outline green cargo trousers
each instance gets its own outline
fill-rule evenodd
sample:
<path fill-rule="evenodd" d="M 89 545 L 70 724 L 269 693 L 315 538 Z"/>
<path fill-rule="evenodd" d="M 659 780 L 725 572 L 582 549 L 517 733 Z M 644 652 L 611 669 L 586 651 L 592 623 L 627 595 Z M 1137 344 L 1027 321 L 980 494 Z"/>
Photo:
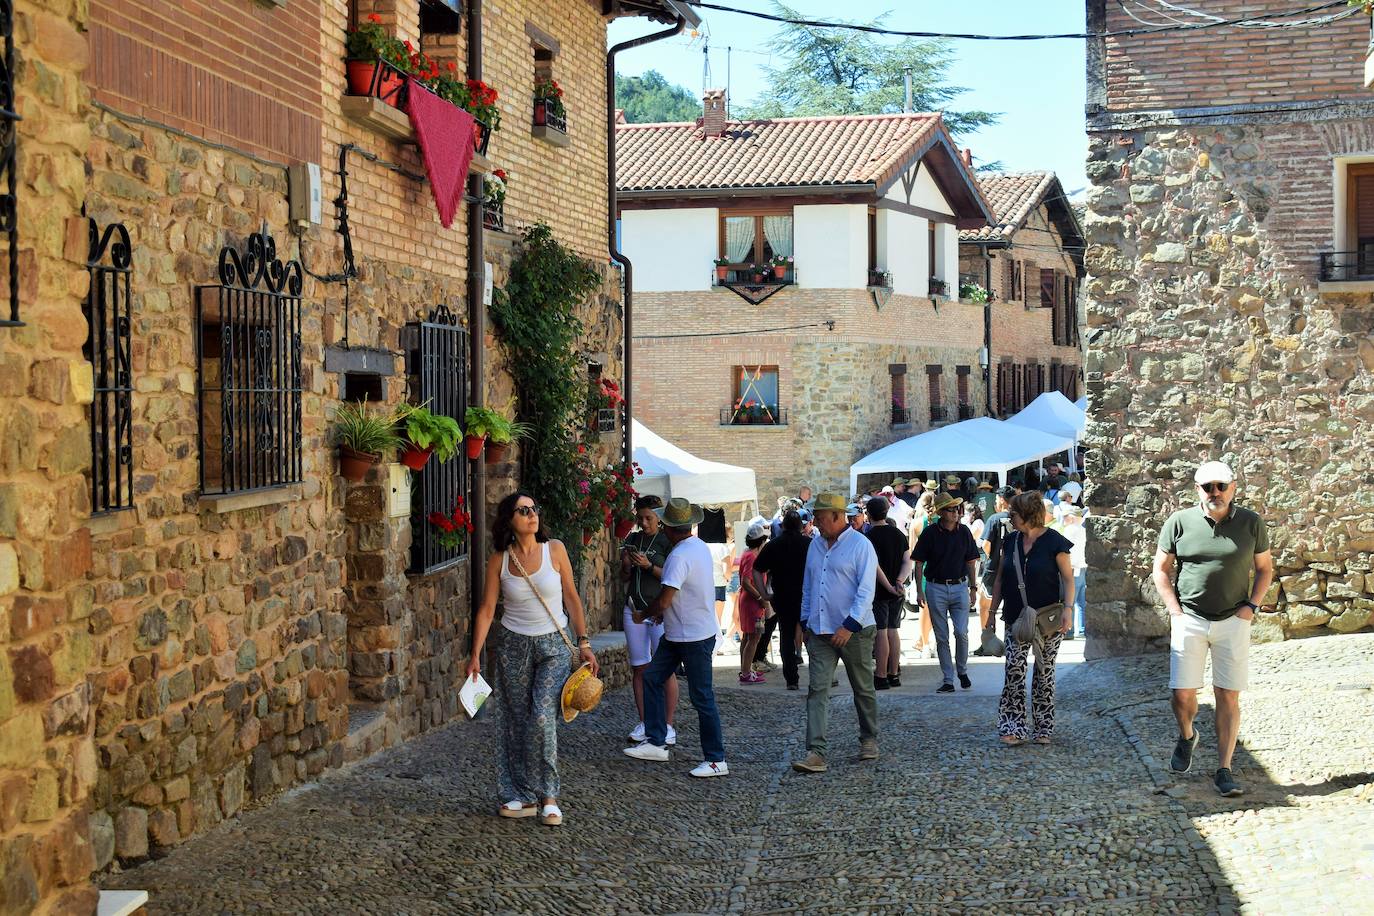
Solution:
<path fill-rule="evenodd" d="M 819 635 L 806 631 L 809 682 L 808 687 L 806 745 L 808 750 L 826 756 L 830 689 L 837 663 L 842 659 L 852 690 L 859 723 L 859 739 L 877 739 L 878 719 L 874 678 L 875 664 L 873 656 L 876 627 L 871 625 L 852 635 L 842 649 L 837 649 L 831 644 L 829 635 Z"/>

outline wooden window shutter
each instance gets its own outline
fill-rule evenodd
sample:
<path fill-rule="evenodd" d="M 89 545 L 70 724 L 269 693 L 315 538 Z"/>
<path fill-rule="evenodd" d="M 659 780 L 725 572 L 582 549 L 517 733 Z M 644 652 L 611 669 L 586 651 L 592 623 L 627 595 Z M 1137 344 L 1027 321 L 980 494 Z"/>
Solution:
<path fill-rule="evenodd" d="M 1041 268 L 1039 273 L 1040 285 L 1040 307 L 1053 307 L 1056 301 L 1055 290 L 1055 282 L 1056 272 L 1050 268 Z"/>
<path fill-rule="evenodd" d="M 1015 288 L 1015 269 L 1014 262 L 1008 258 L 1002 262 L 1002 293 L 1001 297 L 1002 301 L 1013 301 L 1016 299 Z"/>
<path fill-rule="evenodd" d="M 933 409 L 941 406 L 941 383 L 942 367 L 933 365 L 927 367 L 930 405 Z"/>
<path fill-rule="evenodd" d="M 1374 174 L 1355 175 L 1355 223 L 1357 244 L 1361 246 L 1370 241 L 1374 241 Z"/>
<path fill-rule="evenodd" d="M 957 381 L 958 403 L 962 406 L 968 405 L 969 401 L 969 379 L 970 367 L 964 366 L 957 367 Z"/>

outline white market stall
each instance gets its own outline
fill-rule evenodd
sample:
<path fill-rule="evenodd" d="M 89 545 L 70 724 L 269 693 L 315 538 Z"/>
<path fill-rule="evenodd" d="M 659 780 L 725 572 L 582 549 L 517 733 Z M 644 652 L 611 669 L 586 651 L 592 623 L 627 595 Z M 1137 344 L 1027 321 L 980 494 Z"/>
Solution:
<path fill-rule="evenodd" d="M 1009 470 L 1073 448 L 1073 436 L 1060 436 L 986 417 L 979 417 L 929 431 L 889 445 L 861 459 L 850 467 L 851 491 L 857 491 L 860 474 L 895 473 L 918 471 L 938 472 L 953 471 L 996 474 L 999 483 L 1005 483 Z"/>
<path fill-rule="evenodd" d="M 1049 391 L 1041 394 L 1019 412 L 1005 422 L 1061 436 L 1071 436 L 1075 447 L 1085 434 L 1086 422 L 1086 413 L 1059 391 Z M 1076 449 L 1069 449 L 1070 470 L 1076 470 Z"/>
<path fill-rule="evenodd" d="M 756 477 L 753 469 L 703 459 L 691 454 L 656 434 L 637 420 L 632 420 L 633 460 L 641 466 L 644 474 L 636 478 L 634 487 L 642 495 L 657 495 L 665 501 L 674 497 L 681 497 L 701 505 L 756 501 L 757 497 Z"/>
<path fill-rule="evenodd" d="M 1086 413 L 1088 406 L 1088 401 L 1086 395 L 1073 402 L 1075 406 Z"/>

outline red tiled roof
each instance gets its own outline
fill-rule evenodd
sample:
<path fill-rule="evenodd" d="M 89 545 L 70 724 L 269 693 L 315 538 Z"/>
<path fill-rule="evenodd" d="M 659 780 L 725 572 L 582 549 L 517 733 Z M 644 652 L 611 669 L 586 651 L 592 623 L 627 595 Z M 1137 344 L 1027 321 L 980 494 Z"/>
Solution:
<path fill-rule="evenodd" d="M 946 131 L 939 113 L 904 113 L 898 114 L 826 116 L 727 122 L 722 137 L 703 138 L 700 123 L 617 124 L 617 186 L 620 191 L 807 186 L 884 183 L 927 141 Z"/>
<path fill-rule="evenodd" d="M 1038 206 L 1056 179 L 1055 173 L 1048 171 L 979 175 L 978 183 L 996 218 L 995 223 L 976 229 L 960 230 L 960 241 L 1003 241 L 1022 226 L 1034 208 Z"/>

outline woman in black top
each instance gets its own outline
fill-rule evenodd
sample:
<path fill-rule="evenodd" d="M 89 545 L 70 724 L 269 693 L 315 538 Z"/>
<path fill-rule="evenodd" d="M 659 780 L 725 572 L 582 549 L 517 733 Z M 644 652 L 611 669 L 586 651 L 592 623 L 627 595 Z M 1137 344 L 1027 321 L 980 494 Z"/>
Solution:
<path fill-rule="evenodd" d="M 1016 533 L 1007 538 L 1002 551 L 1002 562 L 991 590 L 993 608 L 1002 600 L 1006 635 L 1005 680 L 998 711 L 998 731 L 1001 741 L 1010 747 L 1032 740 L 1038 744 L 1049 744 L 1054 725 L 1054 662 L 1065 632 L 1071 625 L 1075 587 L 1070 555 L 1072 544 L 1062 534 L 1047 528 L 1043 498 L 1033 489 L 1011 499 L 1009 514 Z M 1031 611 L 1058 601 L 1065 603 L 1060 629 L 1047 637 L 1038 649 L 1031 687 L 1031 724 L 1026 721 L 1025 677 L 1031 646 L 1017 642 L 1011 635 L 1012 626 L 1029 602 Z M 1015 567 L 1020 562 L 1027 594 L 1023 600 Z"/>

